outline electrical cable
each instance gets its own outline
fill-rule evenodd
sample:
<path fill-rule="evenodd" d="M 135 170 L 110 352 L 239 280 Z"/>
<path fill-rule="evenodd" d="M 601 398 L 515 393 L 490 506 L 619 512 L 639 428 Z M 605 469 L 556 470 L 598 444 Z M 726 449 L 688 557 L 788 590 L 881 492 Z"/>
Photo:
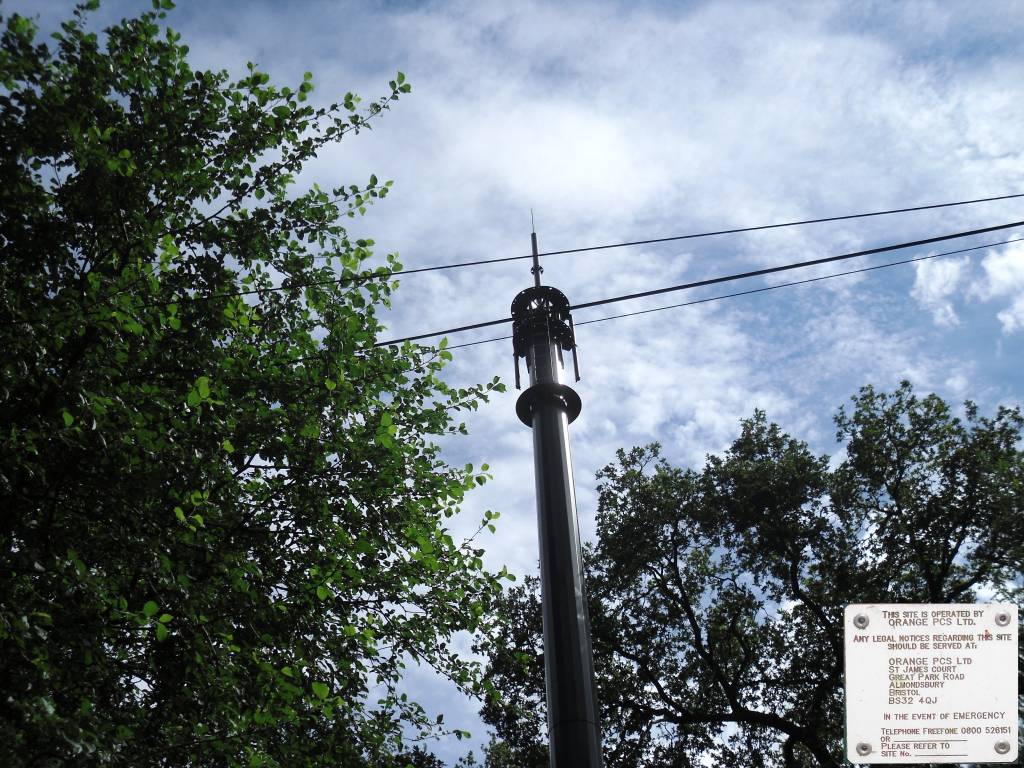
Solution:
<path fill-rule="evenodd" d="M 395 339 L 387 341 L 374 343 L 375 347 L 387 346 L 437 336 L 444 336 L 469 330 L 503 324 L 512 322 L 512 317 L 461 326 L 440 331 L 424 333 Z"/>
<path fill-rule="evenodd" d="M 444 348 L 449 350 L 478 345 L 500 341 L 510 340 L 514 337 L 511 335 L 506 335 L 508 336 L 496 337 L 470 342 L 453 345 L 449 345 Z"/>
<path fill-rule="evenodd" d="M 902 260 L 795 281 L 783 283 L 686 302 L 652 308 L 576 322 L 575 327 L 695 305 L 764 292 L 877 270 L 989 248 L 1016 242 L 1023 242 L 1024 238 L 1014 238 L 977 246 Z M 513 339 L 511 335 L 446 346 L 448 350 Z"/>
<path fill-rule="evenodd" d="M 935 209 L 1024 197 L 1024 193 L 937 204 L 933 204 L 874 212 L 845 215 L 729 229 L 692 234 L 634 241 L 603 245 L 538 253 L 538 256 L 558 255 L 641 245 L 700 238 L 712 236 L 743 233 L 819 223 L 824 223 Z M 516 257 L 524 259 L 532 256 Z"/>
<path fill-rule="evenodd" d="M 820 223 L 824 223 L 954 207 L 966 205 L 1012 199 L 1024 197 L 1024 192 L 1007 195 L 870 212 L 735 228 L 649 239 L 542 252 L 538 253 L 538 257 L 561 255 L 642 245 L 702 238 L 714 236 L 752 232 Z M 533 254 L 528 255 L 491 258 L 401 270 L 389 273 L 389 277 L 426 272 L 528 259 L 533 259 Z"/>
<path fill-rule="evenodd" d="M 571 310 L 581 309 L 661 294 L 711 285 L 844 260 L 956 239 L 1010 228 L 1024 225 L 1024 220 L 1010 223 L 890 245 L 806 261 L 717 277 L 703 280 L 572 305 Z M 374 346 L 384 346 L 455 333 L 512 322 L 512 317 L 466 325 L 433 332 L 423 333 L 376 343 Z"/>
<path fill-rule="evenodd" d="M 902 260 L 800 280 L 768 286 L 681 303 L 575 322 L 576 327 L 585 325 L 688 306 L 716 301 L 724 299 L 770 291 L 775 289 L 800 285 L 912 263 L 988 248 L 1011 243 L 1024 241 L 1024 237 L 1011 239 L 977 246 Z"/>
<path fill-rule="evenodd" d="M 844 254 L 729 275 L 609 298 L 572 305 L 571 310 L 581 309 L 699 287 L 753 277 L 760 276 L 806 267 L 909 248 L 1001 230 L 1024 225 L 1024 220 L 1010 223 L 891 245 L 862 250 Z"/>
<path fill-rule="evenodd" d="M 397 276 L 534 258 L 534 253 L 524 256 L 502 257 L 391 271 L 381 267 L 368 274 L 301 282 L 204 295 L 186 295 L 167 300 L 142 303 L 138 308 L 147 308 L 219 299 L 261 295 L 267 293 L 344 283 L 356 285 L 374 280 L 386 280 Z M 623 247 L 774 229 L 809 224 L 830 222 L 952 207 L 1024 197 L 1024 192 L 1007 195 L 863 213 L 712 231 L 682 235 L 537 253 L 536 257 L 577 253 Z M 571 307 L 575 309 L 654 294 L 642 293 Z M 451 329 L 451 333 L 509 321 L 503 320 Z M 770 273 L 769 271 L 759 271 L 717 280 L 733 279 Z M 710 283 L 700 283 L 662 289 L 654 293 L 671 291 Z M 439 334 L 424 334 L 408 339 L 400 339 L 390 343 L 427 337 Z M 832 257 L 815 263 L 823 263 L 843 257 Z M 882 252 L 882 250 L 864 251 L 860 255 Z M 977 233 L 990 231 L 994 228 L 973 231 Z M 897 247 L 913 247 L 913 243 Z M 4 326 L 14 321 L 3 321 Z"/>
<path fill-rule="evenodd" d="M 703 232 L 658 238 L 544 252 L 538 253 L 538 257 L 569 254 L 634 246 L 775 229 L 819 223 L 824 223 L 954 207 L 1024 197 L 1024 193 L 1015 194 L 862 213 Z M 259 295 L 263 293 L 347 283 L 355 285 L 374 280 L 385 280 L 400 276 L 513 261 L 534 258 L 530 255 L 490 258 L 390 271 L 380 274 L 358 275 L 252 289 L 236 292 L 224 292 L 201 296 L 184 297 L 173 303 Z M 142 305 L 157 306 L 162 303 Z"/>

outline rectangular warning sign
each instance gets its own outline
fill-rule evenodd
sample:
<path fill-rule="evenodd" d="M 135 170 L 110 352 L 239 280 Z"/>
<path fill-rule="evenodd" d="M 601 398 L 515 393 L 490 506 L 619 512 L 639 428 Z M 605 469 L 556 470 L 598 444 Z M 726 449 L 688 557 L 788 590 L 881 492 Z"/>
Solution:
<path fill-rule="evenodd" d="M 868 604 L 847 606 L 844 613 L 847 728 L 847 758 L 852 763 L 952 763 L 975 762 L 1006 763 L 1017 761 L 1018 743 L 1017 677 L 1018 608 L 1011 604 Z"/>

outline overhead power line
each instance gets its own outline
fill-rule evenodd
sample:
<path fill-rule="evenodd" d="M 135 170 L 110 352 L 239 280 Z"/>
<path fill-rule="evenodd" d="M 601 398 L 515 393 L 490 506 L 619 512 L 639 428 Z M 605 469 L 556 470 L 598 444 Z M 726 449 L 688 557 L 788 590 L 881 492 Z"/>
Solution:
<path fill-rule="evenodd" d="M 698 233 L 577 248 L 544 252 L 537 255 L 541 256 L 559 255 L 632 246 L 693 239 L 721 235 L 734 234 L 821 223 L 841 221 L 952 207 L 1024 197 L 1024 193 L 937 204 L 933 204 L 872 212 L 837 216 L 721 230 Z M 531 256 L 516 257 L 524 259 Z"/>
<path fill-rule="evenodd" d="M 337 284 L 357 285 L 376 280 L 386 280 L 399 276 L 535 258 L 534 254 L 484 259 L 391 271 L 382 267 L 370 274 L 291 282 L 282 285 L 202 294 L 184 295 L 171 299 L 142 303 L 142 308 L 199 302 L 219 299 L 252 296 L 259 296 L 263 294 Z M 813 224 L 865 218 L 911 212 L 955 207 L 1024 197 L 1024 192 L 1006 195 L 861 213 L 710 231 L 665 237 L 543 252 L 537 253 L 536 257 L 571 254 L 640 245 L 702 238 L 721 235 L 742 233 Z M 493 323 L 480 324 L 450 330 L 456 332 L 508 321 L 504 320 Z M 3 321 L 9 324 L 17 321 Z"/>
<path fill-rule="evenodd" d="M 1024 238 L 1015 238 L 977 246 L 895 261 L 877 265 L 768 286 L 685 302 L 586 320 L 573 323 L 576 327 L 613 320 L 712 302 L 816 282 L 918 262 L 1024 241 Z M 449 350 L 501 341 L 510 340 L 512 336 L 508 335 L 448 346 Z"/>
<path fill-rule="evenodd" d="M 427 338 L 457 333 L 475 329 L 494 326 L 512 322 L 512 317 L 504 318 L 451 328 L 440 331 L 429 332 L 375 343 L 375 347 L 385 346 L 407 342 Z"/>
<path fill-rule="evenodd" d="M 494 337 L 481 340 L 453 345 L 449 345 L 445 348 L 449 350 L 495 342 L 509 340 L 510 340 L 514 337 L 510 335 L 499 337 Z"/>
<path fill-rule="evenodd" d="M 722 235 L 743 233 L 822 223 L 850 220 L 912 212 L 931 210 L 1012 199 L 1024 197 L 1024 193 L 991 197 L 870 212 L 735 228 L 718 230 L 648 239 L 541 252 L 536 255 L 540 257 L 571 254 L 641 245 L 703 238 Z M 393 272 L 389 274 L 394 276 L 530 259 L 534 258 L 532 254 L 517 256 L 499 257 L 408 269 Z"/>
<path fill-rule="evenodd" d="M 572 305 L 571 310 L 581 309 L 672 292 L 690 289 L 829 263 L 967 237 L 1024 225 L 1024 221 L 1016 221 L 1010 223 L 862 250 L 838 255 L 712 278 Z M 462 332 L 511 322 L 512 317 L 466 325 L 379 342 L 374 346 L 383 346 Z"/>
<path fill-rule="evenodd" d="M 870 255 L 926 245 L 1010 228 L 1024 225 L 1024 221 L 1015 222 L 892 245 L 884 246 L 775 267 L 767 268 L 682 284 L 572 305 L 571 309 L 581 309 L 699 287 L 818 265 Z"/>
<path fill-rule="evenodd" d="M 1008 195 L 845 215 L 718 230 L 649 239 L 543 252 L 538 253 L 537 257 L 571 254 L 648 244 L 704 238 L 714 236 L 752 232 L 813 224 L 865 218 L 962 206 L 1024 197 L 1024 193 Z M 359 275 L 289 283 L 284 285 L 249 289 L 235 292 L 220 292 L 211 294 L 181 297 L 173 302 L 161 302 L 145 306 L 258 295 L 265 293 L 347 283 L 354 285 L 375 280 L 385 280 L 400 276 L 501 263 L 533 258 L 533 253 L 529 255 L 490 258 L 390 271 L 384 270 L 381 274 Z"/>
<path fill-rule="evenodd" d="M 972 247 L 895 261 L 882 264 L 789 282 L 721 295 L 713 297 L 619 314 L 582 321 L 574 323 L 576 327 L 590 324 L 689 306 L 775 290 L 781 288 L 790 287 L 902 265 L 934 259 L 1011 243 L 1024 241 L 1024 237 L 1011 239 Z"/>

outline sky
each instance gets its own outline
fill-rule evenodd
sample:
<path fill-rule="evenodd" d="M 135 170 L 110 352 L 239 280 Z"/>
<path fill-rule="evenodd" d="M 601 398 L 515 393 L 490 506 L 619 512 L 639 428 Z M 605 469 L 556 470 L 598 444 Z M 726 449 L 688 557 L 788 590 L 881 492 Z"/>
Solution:
<path fill-rule="evenodd" d="M 191 49 L 192 66 L 241 71 L 252 60 L 279 85 L 300 83 L 305 70 L 315 73 L 315 100 L 330 101 L 351 90 L 367 100 L 387 94 L 387 82 L 401 69 L 413 87 L 372 129 L 323 152 L 300 183 L 365 183 L 371 174 L 396 181 L 392 194 L 351 227 L 352 234 L 374 238 L 379 254 L 397 252 L 406 268 L 530 253 L 531 209 L 542 252 L 1024 192 L 1023 3 L 992 0 L 817 2 L 377 2 L 182 0 L 169 19 Z M 739 421 L 759 409 L 821 454 L 836 452 L 832 415 L 863 384 L 890 391 L 903 379 L 958 404 L 969 397 L 987 413 L 1024 397 L 1024 246 L 1023 242 L 847 277 L 578 327 L 583 412 L 571 429 L 580 528 L 585 539 L 594 536 L 595 474 L 620 449 L 659 441 L 671 463 L 697 468 L 739 434 Z M 576 304 L 638 291 L 1024 219 L 1024 199 L 931 211 L 548 257 L 542 279 Z M 502 377 L 510 390 L 467 419 L 471 436 L 444 443 L 452 464 L 490 463 L 495 480 L 472 495 L 452 530 L 474 530 L 485 508 L 501 512 L 497 533 L 484 540 L 487 564 L 525 576 L 538 569 L 531 435 L 515 416 L 511 341 L 459 348 L 446 376 L 456 386 Z M 406 276 L 387 320 L 390 335 L 401 336 L 507 317 L 513 296 L 532 282 L 526 261 Z M 577 322 L 1024 236 L 1022 227 L 946 244 L 575 312 Z M 487 739 L 475 704 L 415 668 L 407 684 L 426 706 L 474 737 L 433 744 L 431 749 L 450 762 Z M 5 10 L 39 15 L 44 26 L 67 14 L 69 2 L 9 0 Z M 106 22 L 147 9 L 150 2 L 107 0 L 96 18 Z M 452 345 L 507 334 L 501 326 L 448 337 Z"/>

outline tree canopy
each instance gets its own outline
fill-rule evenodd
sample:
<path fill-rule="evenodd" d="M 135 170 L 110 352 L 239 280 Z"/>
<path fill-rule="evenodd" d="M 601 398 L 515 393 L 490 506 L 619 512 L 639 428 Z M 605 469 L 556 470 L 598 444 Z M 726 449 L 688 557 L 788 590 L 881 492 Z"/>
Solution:
<path fill-rule="evenodd" d="M 484 571 L 475 541 L 455 542 L 444 523 L 487 472 L 443 463 L 433 438 L 462 430 L 457 411 L 476 408 L 500 383 L 453 390 L 437 375 L 451 354 L 441 348 L 377 347 L 379 306 L 390 306 L 396 257 L 369 268 L 373 242 L 348 238 L 343 222 L 386 194 L 391 182 L 337 187 L 299 186 L 301 171 L 323 146 L 359 133 L 411 88 L 399 72 L 382 98 L 364 105 L 353 93 L 314 107 L 312 74 L 290 87 L 277 87 L 252 63 L 240 77 L 190 67 L 187 48 L 164 20 L 167 0 L 98 34 L 90 28 L 90 1 L 45 42 L 31 20 L 11 12 L 0 20 L 0 543 L 0 764 L 9 765 L 391 765 L 404 732 L 432 733 L 444 728 L 400 690 L 402 667 L 411 660 L 430 665 L 469 691 L 485 690 L 477 666 L 458 657 L 448 644 L 453 632 L 475 628 L 499 589 L 500 576 Z"/>
<path fill-rule="evenodd" d="M 834 418 L 842 450 L 835 461 L 817 455 L 759 413 L 742 423 L 741 434 L 724 454 L 710 457 L 701 472 L 671 467 L 655 445 L 618 453 L 617 461 L 601 471 L 596 543 L 584 553 L 607 766 L 835 766 L 843 763 L 843 607 L 851 603 L 1021 601 L 1024 569 L 1024 420 L 1018 408 L 1001 408 L 989 418 L 968 402 L 960 417 L 937 395 L 917 396 L 906 382 L 890 394 L 866 387 Z M 482 716 L 497 730 L 487 758 L 490 767 L 547 765 L 540 607 L 536 580 L 505 594 L 498 611 L 500 630 L 479 647 L 489 655 L 488 673 L 503 698 L 485 704 Z"/>

